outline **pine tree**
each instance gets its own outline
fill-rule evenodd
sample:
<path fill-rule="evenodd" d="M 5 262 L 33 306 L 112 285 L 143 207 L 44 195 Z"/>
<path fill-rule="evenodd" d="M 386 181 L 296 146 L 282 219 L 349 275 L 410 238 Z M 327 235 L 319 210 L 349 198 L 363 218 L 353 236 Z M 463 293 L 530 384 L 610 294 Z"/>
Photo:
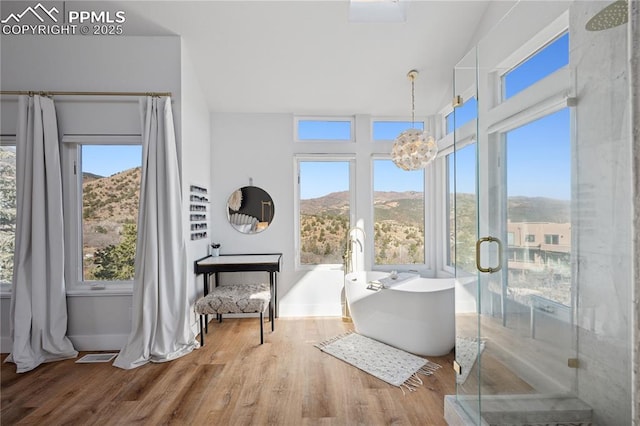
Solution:
<path fill-rule="evenodd" d="M 102 249 L 98 249 L 94 255 L 94 264 L 97 265 L 94 275 L 96 279 L 103 280 L 131 280 L 134 276 L 134 267 L 137 233 L 136 224 L 128 223 L 123 226 L 121 234 L 122 238 L 118 244 L 114 245 L 109 245 Z"/>

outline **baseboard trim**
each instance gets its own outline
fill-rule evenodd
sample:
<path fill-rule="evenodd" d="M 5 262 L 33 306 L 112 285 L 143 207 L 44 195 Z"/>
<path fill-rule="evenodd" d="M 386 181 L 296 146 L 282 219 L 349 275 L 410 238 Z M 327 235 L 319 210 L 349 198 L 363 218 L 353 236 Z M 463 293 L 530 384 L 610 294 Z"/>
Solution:
<path fill-rule="evenodd" d="M 77 351 L 120 351 L 128 341 L 129 334 L 112 334 L 108 335 L 104 334 L 102 335 L 72 335 L 68 336 Z M 197 321 L 196 323 L 192 323 L 190 327 L 196 337 L 199 333 L 199 327 Z M 4 338 L 2 342 L 4 345 Z"/>
<path fill-rule="evenodd" d="M 114 334 L 110 335 L 103 334 L 99 335 L 72 335 L 68 336 L 77 351 L 119 351 L 127 342 L 129 335 L 127 334 Z"/>

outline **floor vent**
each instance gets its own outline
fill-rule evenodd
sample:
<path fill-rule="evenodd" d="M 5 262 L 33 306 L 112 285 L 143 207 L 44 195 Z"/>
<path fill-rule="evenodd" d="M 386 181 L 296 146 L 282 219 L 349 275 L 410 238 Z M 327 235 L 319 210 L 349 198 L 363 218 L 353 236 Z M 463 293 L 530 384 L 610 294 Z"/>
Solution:
<path fill-rule="evenodd" d="M 97 354 L 88 354 L 77 360 L 76 363 L 102 363 L 109 362 L 115 358 L 119 353 L 99 353 Z"/>

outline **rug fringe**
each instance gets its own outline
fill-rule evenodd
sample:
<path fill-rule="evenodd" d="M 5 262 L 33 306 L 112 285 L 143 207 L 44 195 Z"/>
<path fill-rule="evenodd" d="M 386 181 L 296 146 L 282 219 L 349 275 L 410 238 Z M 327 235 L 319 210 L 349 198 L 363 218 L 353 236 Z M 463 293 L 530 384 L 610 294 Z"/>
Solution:
<path fill-rule="evenodd" d="M 321 342 L 314 344 L 314 347 L 317 347 L 318 349 L 322 349 L 328 345 L 337 341 L 354 333 L 354 331 L 348 331 L 344 333 L 331 338 L 322 342 Z"/>
<path fill-rule="evenodd" d="M 431 375 L 441 368 L 442 367 L 438 364 L 430 361 L 426 361 L 428 362 L 417 371 L 417 372 L 426 376 Z"/>
<path fill-rule="evenodd" d="M 435 371 L 441 368 L 440 365 L 427 360 L 427 363 L 423 366 L 406 380 L 403 384 L 398 387 L 403 391 L 403 395 L 406 395 L 405 389 L 411 392 L 415 391 L 425 383 L 420 379 L 419 374 L 427 376 L 433 375 Z"/>

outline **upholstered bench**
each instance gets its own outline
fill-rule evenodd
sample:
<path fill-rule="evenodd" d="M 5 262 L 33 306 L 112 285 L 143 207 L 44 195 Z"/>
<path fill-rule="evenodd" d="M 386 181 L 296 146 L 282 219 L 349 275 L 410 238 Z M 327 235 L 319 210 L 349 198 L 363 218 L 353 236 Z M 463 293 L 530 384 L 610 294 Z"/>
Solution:
<path fill-rule="evenodd" d="M 211 290 L 208 295 L 201 298 L 196 302 L 195 309 L 196 313 L 199 314 L 200 336 L 201 346 L 204 346 L 204 335 L 205 329 L 204 324 L 206 316 L 215 314 L 221 323 L 223 314 L 238 313 L 259 313 L 260 319 L 260 343 L 262 344 L 264 340 L 263 333 L 263 314 L 267 307 L 269 308 L 269 317 L 271 324 L 271 330 L 274 331 L 274 319 L 270 288 L 269 284 L 240 284 L 238 285 L 225 285 L 216 287 Z"/>

